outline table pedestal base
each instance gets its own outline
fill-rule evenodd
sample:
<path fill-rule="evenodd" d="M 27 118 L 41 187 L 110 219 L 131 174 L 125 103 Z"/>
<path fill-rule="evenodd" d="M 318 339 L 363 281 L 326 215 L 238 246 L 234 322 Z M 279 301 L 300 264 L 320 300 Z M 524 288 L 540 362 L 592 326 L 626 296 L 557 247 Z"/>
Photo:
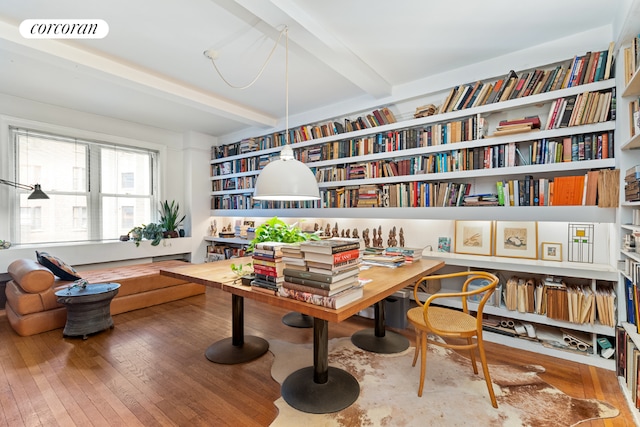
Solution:
<path fill-rule="evenodd" d="M 254 336 L 244 336 L 244 341 L 242 345 L 237 346 L 233 344 L 233 338 L 227 338 L 216 342 L 209 346 L 205 352 L 206 358 L 211 362 L 223 364 L 238 364 L 247 362 L 256 359 L 268 351 L 269 343 L 262 338 Z"/>
<path fill-rule="evenodd" d="M 375 328 L 365 329 L 354 333 L 351 338 L 352 343 L 361 349 L 377 353 L 389 354 L 402 352 L 408 348 L 410 344 L 407 338 L 397 333 L 385 330 L 384 299 L 374 304 L 374 310 Z"/>
<path fill-rule="evenodd" d="M 410 344 L 407 338 L 394 332 L 386 331 L 384 335 L 380 337 L 375 335 L 375 329 L 364 329 L 353 334 L 351 338 L 352 343 L 361 349 L 377 353 L 389 354 L 402 352 L 408 348 Z"/>
<path fill-rule="evenodd" d="M 292 407 L 303 412 L 318 414 L 331 413 L 339 411 L 348 407 L 357 400 L 360 390 L 357 380 L 350 373 L 335 367 L 328 367 L 328 380 L 322 384 L 314 382 L 314 366 L 309 366 L 301 369 L 288 376 L 282 384 L 281 393 L 284 400 Z"/>
<path fill-rule="evenodd" d="M 313 327 L 313 317 L 296 312 L 290 312 L 282 317 L 282 322 L 286 325 L 291 327 L 304 328 L 309 328 Z"/>

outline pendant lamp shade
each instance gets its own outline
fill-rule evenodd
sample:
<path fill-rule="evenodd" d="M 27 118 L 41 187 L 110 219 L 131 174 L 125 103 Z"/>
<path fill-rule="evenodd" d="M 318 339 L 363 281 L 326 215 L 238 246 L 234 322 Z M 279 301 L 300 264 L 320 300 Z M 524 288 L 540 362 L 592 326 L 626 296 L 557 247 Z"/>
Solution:
<path fill-rule="evenodd" d="M 283 148 L 279 159 L 268 163 L 260 173 L 254 185 L 254 194 L 253 198 L 257 200 L 279 201 L 295 201 L 316 200 L 320 200 L 319 189 L 314 174 L 305 164 L 299 161 L 294 158 L 292 148 L 286 144 Z"/>

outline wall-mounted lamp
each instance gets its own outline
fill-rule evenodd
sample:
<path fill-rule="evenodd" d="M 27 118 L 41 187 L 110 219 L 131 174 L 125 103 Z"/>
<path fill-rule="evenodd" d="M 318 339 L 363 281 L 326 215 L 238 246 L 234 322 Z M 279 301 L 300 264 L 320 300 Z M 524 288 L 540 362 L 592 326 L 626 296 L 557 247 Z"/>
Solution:
<path fill-rule="evenodd" d="M 40 183 L 33 186 L 18 183 L 2 179 L 0 179 L 0 184 L 8 185 L 17 188 L 25 190 L 32 190 L 32 193 L 28 197 L 28 199 L 50 199 L 41 189 Z"/>

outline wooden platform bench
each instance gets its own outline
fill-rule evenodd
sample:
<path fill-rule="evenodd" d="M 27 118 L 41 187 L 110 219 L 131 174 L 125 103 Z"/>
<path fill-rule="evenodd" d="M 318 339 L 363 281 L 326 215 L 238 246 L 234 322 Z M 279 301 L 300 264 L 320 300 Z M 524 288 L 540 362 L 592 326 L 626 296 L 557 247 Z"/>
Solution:
<path fill-rule="evenodd" d="M 11 278 L 6 287 L 6 316 L 12 328 L 21 336 L 28 336 L 64 327 L 66 320 L 66 308 L 57 302 L 56 291 L 67 287 L 74 282 L 57 279 L 50 270 L 35 261 L 28 259 L 17 259 L 8 266 L 8 272 Z M 90 283 L 102 283 L 115 282 L 121 285 L 118 293 L 111 303 L 111 313 L 113 315 L 205 293 L 205 286 L 159 275 L 159 269 L 184 265 L 185 261 L 170 260 L 136 265 L 113 267 L 79 272 L 81 277 Z"/>

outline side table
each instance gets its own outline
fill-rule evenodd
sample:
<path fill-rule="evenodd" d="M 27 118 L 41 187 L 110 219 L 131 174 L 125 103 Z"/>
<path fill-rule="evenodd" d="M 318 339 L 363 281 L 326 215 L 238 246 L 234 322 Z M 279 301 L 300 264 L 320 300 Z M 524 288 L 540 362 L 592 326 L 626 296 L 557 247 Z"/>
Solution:
<path fill-rule="evenodd" d="M 67 337 L 80 336 L 84 339 L 87 339 L 88 335 L 106 330 L 114 327 L 113 321 L 111 316 L 110 307 L 111 302 L 118 292 L 120 285 L 119 283 L 101 283 L 99 284 L 88 284 L 85 288 L 79 287 L 73 287 L 56 291 L 57 302 L 64 305 L 67 309 L 67 317 L 66 324 L 63 331 L 63 336 Z"/>

